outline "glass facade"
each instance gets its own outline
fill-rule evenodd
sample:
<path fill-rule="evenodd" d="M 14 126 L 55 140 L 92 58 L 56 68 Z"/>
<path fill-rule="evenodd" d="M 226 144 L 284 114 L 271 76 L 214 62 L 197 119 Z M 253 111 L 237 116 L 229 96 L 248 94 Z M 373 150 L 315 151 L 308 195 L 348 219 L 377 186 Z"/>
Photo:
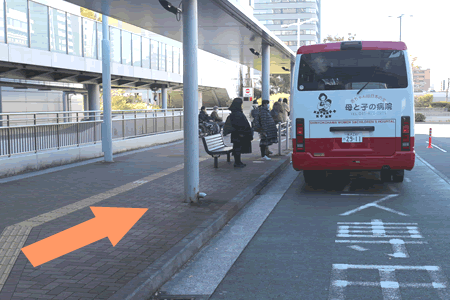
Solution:
<path fill-rule="evenodd" d="M 0 43 L 5 43 L 5 28 L 4 23 L 5 25 L 4 14 L 4 0 L 0 0 Z"/>
<path fill-rule="evenodd" d="M 122 64 L 129 65 L 133 64 L 132 63 L 132 56 L 131 52 L 132 48 L 131 37 L 131 33 L 126 31 L 122 31 Z"/>
<path fill-rule="evenodd" d="M 159 61 L 158 57 L 159 51 L 159 42 L 154 40 L 151 40 L 151 68 L 157 70 L 159 69 Z"/>
<path fill-rule="evenodd" d="M 150 40 L 144 37 L 142 37 L 142 67 L 145 68 L 150 68 Z"/>
<path fill-rule="evenodd" d="M 48 7 L 43 5 L 32 2 L 29 2 L 29 8 L 30 30 L 30 47 L 43 50 L 49 50 L 49 46 L 48 17 Z"/>
<path fill-rule="evenodd" d="M 166 46 L 167 64 L 167 70 L 165 70 L 169 73 L 173 73 L 173 51 L 172 49 L 173 47 L 169 45 Z"/>
<path fill-rule="evenodd" d="M 77 16 L 69 14 L 67 14 L 67 25 L 68 47 L 68 54 L 79 56 L 81 56 L 82 51 L 81 53 L 82 46 L 81 39 L 82 27 L 81 18 Z"/>
<path fill-rule="evenodd" d="M 64 11 L 31 1 L 23 0 L 0 0 L 0 43 L 9 43 L 44 50 L 102 60 L 102 23 L 88 18 L 78 16 Z M 111 56 L 112 62 L 164 71 L 172 73 L 181 74 L 181 49 L 155 40 L 111 26 L 108 26 L 109 32 Z"/>
<path fill-rule="evenodd" d="M 100 61 L 102 58 L 102 44 L 103 36 L 102 23 L 98 23 L 96 24 L 97 30 L 97 51 L 98 55 L 97 56 Z"/>
<path fill-rule="evenodd" d="M 132 34 L 132 52 L 133 66 L 137 66 L 140 67 L 142 66 L 141 49 L 141 36 L 134 34 Z"/>
<path fill-rule="evenodd" d="M 28 46 L 28 35 L 27 12 L 27 0 L 7 0 L 6 3 L 7 25 L 7 42 L 11 44 L 21 45 Z"/>
<path fill-rule="evenodd" d="M 165 65 L 166 59 L 166 44 L 165 44 L 161 42 L 159 44 L 159 59 L 160 57 L 159 66 L 159 70 L 164 71 L 166 71 L 166 63 Z"/>
<path fill-rule="evenodd" d="M 66 16 L 65 12 L 57 10 L 53 8 L 49 8 L 50 28 L 50 39 L 51 51 L 63 53 L 67 53 L 66 28 Z"/>
<path fill-rule="evenodd" d="M 84 53 L 84 57 L 92 58 L 96 59 L 97 57 L 97 47 L 96 40 L 97 38 L 96 25 L 94 21 L 84 18 L 83 21 L 83 41 Z"/>
<path fill-rule="evenodd" d="M 110 34 L 109 32 L 110 38 L 111 61 L 118 63 L 121 63 L 121 30 L 113 27 L 110 27 Z"/>

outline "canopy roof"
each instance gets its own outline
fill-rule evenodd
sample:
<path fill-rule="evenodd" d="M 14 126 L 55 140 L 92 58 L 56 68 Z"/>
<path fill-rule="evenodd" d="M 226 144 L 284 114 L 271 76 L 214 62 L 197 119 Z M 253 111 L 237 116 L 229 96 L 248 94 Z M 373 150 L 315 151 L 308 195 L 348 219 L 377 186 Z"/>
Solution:
<path fill-rule="evenodd" d="M 270 73 L 281 74 L 288 74 L 281 67 L 290 68 L 290 61 L 295 61 L 295 53 L 268 29 L 260 23 L 251 15 L 245 13 L 243 9 L 227 0 L 198 0 L 198 48 L 261 71 L 261 59 L 250 52 L 250 47 L 261 54 L 261 45 L 263 41 L 271 45 L 271 62 Z M 105 0 L 109 5 L 109 15 L 102 10 L 102 1 L 82 0 L 64 0 L 66 1 L 112 17 L 155 33 L 181 42 L 183 38 L 182 21 L 177 21 L 175 15 L 164 9 L 158 1 L 154 0 Z M 182 0 L 171 0 L 171 4 L 178 6 Z"/>

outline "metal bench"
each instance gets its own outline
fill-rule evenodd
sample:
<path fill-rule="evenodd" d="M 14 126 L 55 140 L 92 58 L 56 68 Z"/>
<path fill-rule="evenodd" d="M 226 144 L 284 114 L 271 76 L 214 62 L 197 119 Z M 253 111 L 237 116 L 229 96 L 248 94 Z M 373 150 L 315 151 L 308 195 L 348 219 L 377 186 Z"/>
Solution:
<path fill-rule="evenodd" d="M 214 134 L 216 135 L 205 136 L 207 137 L 202 137 L 202 139 L 204 146 L 206 152 L 213 157 L 214 157 L 214 167 L 218 169 L 218 158 L 222 154 L 226 154 L 227 156 L 227 162 L 230 162 L 230 155 L 232 151 L 233 147 L 227 146 L 224 143 L 223 137 L 222 134 Z"/>

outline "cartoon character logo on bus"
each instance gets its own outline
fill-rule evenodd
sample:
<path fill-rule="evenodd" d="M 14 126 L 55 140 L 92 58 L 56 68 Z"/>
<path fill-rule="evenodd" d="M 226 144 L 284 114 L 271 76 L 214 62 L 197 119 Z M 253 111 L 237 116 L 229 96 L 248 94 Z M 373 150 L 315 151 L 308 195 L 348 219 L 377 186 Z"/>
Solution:
<path fill-rule="evenodd" d="M 318 98 L 319 100 L 318 106 L 318 110 L 314 111 L 315 115 L 316 113 L 316 118 L 323 118 L 323 117 L 327 118 L 331 118 L 332 114 L 336 112 L 336 110 L 331 110 L 332 99 L 327 99 L 327 95 L 325 93 L 321 93 Z"/>

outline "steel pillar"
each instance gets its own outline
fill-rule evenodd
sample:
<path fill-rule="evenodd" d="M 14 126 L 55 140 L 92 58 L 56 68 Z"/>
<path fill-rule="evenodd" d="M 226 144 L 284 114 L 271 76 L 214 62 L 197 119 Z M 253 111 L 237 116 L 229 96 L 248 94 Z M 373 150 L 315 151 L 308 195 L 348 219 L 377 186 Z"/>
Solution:
<path fill-rule="evenodd" d="M 262 100 L 270 100 L 270 45 L 263 43 L 262 46 L 262 96 Z"/>
<path fill-rule="evenodd" d="M 102 20 L 103 37 L 102 42 L 102 74 L 103 96 L 103 117 L 102 140 L 102 149 L 104 153 L 104 162 L 113 162 L 112 135 L 111 89 L 111 71 L 110 44 L 108 34 L 108 16 L 103 13 Z M 104 13 L 109 11 L 109 7 L 105 0 L 102 3 Z"/>
<path fill-rule="evenodd" d="M 96 110 L 100 110 L 100 86 L 96 84 L 88 84 L 87 87 L 88 94 L 87 97 L 88 104 L 87 106 L 89 111 Z M 95 117 L 94 118 L 95 114 L 94 113 L 90 113 L 91 117 L 92 115 L 91 120 L 99 120 L 99 116 Z"/>
<path fill-rule="evenodd" d="M 198 41 L 198 19 L 197 0 L 183 0 L 182 4 L 183 40 L 183 78 L 184 112 L 184 178 L 185 202 L 198 202 L 199 184 L 199 164 L 198 115 L 198 65 L 197 61 Z"/>
<path fill-rule="evenodd" d="M 62 96 L 63 112 L 66 112 L 67 110 L 67 99 L 68 95 L 65 91 L 64 93 L 63 91 Z M 64 123 L 67 122 L 67 114 L 65 113 L 63 113 L 63 121 Z"/>
<path fill-rule="evenodd" d="M 165 110 L 167 109 L 167 88 L 168 87 L 164 86 L 161 88 L 162 100 L 162 109 Z"/>

